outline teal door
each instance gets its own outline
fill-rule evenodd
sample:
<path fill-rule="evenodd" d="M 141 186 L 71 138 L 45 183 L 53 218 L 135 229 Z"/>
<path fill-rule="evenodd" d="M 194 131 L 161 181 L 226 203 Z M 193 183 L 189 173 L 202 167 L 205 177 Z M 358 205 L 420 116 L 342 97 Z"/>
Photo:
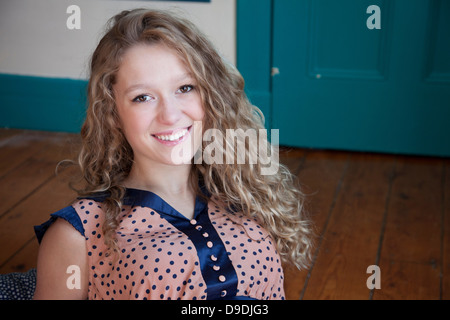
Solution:
<path fill-rule="evenodd" d="M 450 156 L 450 1 L 445 0 L 271 0 L 271 62 L 273 69 L 270 85 L 271 104 L 263 106 L 273 129 L 279 129 L 280 145 L 332 149 L 427 155 Z M 368 9 L 372 5 L 376 5 L 380 12 Z"/>

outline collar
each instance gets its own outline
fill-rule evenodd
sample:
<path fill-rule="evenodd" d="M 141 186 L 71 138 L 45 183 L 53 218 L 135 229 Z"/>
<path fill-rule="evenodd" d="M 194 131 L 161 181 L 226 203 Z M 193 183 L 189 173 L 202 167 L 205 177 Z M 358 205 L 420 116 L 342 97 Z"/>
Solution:
<path fill-rule="evenodd" d="M 127 188 L 125 196 L 123 201 L 124 205 L 128 205 L 133 207 L 138 206 L 146 207 L 172 216 L 176 218 L 188 220 L 185 216 L 180 213 L 169 204 L 162 198 L 156 194 L 150 191 L 130 188 Z M 200 196 L 196 196 L 195 202 L 194 213 L 194 220 L 202 212 L 207 208 L 207 204 Z"/>
<path fill-rule="evenodd" d="M 187 218 L 175 209 L 157 194 L 147 190 L 136 189 L 132 188 L 126 188 L 123 204 L 131 207 L 140 206 L 150 208 L 157 211 L 174 217 L 180 219 L 188 220 Z M 197 218 L 200 213 L 207 209 L 208 203 L 204 201 L 202 197 L 196 195 L 194 213 L 194 219 Z M 104 202 L 109 197 L 110 193 L 107 191 L 98 193 L 85 197 L 78 197 L 78 199 L 87 199 L 99 202 Z M 211 194 L 206 189 L 204 185 L 200 182 L 199 185 L 202 192 L 205 195 L 209 198 Z"/>

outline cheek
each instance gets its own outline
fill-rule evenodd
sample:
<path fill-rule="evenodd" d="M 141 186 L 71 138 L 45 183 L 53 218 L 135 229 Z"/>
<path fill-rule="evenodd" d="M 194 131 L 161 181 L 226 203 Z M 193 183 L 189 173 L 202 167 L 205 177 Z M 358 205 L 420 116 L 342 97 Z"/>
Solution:
<path fill-rule="evenodd" d="M 190 115 L 191 119 L 198 121 L 199 121 L 203 120 L 205 112 L 204 111 L 204 107 L 200 98 L 198 95 L 191 105 L 192 106 L 190 109 Z"/>
<path fill-rule="evenodd" d="M 149 123 L 145 118 L 141 117 L 136 117 L 136 118 L 129 120 L 126 127 L 127 137 L 130 140 L 138 140 L 142 138 L 143 137 L 147 136 L 148 130 L 148 123 Z"/>
<path fill-rule="evenodd" d="M 202 109 L 197 110 L 193 115 L 192 118 L 193 119 L 196 121 L 202 121 L 204 118 L 204 110 Z"/>
<path fill-rule="evenodd" d="M 134 141 L 145 132 L 146 132 L 148 124 L 148 120 L 142 114 L 138 114 L 129 110 L 125 111 L 119 108 L 119 116 L 122 129 L 126 138 L 130 144 L 130 145 L 134 145 Z"/>

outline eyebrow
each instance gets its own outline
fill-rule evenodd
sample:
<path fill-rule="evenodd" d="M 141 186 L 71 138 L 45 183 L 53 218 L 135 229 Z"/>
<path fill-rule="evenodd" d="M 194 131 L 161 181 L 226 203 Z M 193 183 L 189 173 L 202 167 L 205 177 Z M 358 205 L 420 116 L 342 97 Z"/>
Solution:
<path fill-rule="evenodd" d="M 124 92 L 125 95 L 130 93 L 131 92 L 132 92 L 139 89 L 144 89 L 150 87 L 149 85 L 143 84 L 134 84 L 127 88 Z"/>
<path fill-rule="evenodd" d="M 135 83 L 137 84 L 133 84 L 127 88 L 124 92 L 126 94 L 127 94 L 135 90 L 142 89 L 152 88 L 152 85 L 148 83 Z M 189 73 L 183 73 L 183 74 L 173 79 L 172 78 L 172 82 L 176 82 L 174 83 L 185 81 L 183 80 L 188 80 L 193 79 L 192 75 Z"/>

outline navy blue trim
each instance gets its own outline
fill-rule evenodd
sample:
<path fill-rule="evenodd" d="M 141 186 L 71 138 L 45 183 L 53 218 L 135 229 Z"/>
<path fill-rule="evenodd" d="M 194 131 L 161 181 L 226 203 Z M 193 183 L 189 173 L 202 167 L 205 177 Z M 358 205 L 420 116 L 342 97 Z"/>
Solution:
<path fill-rule="evenodd" d="M 71 224 L 81 235 L 85 236 L 85 231 L 81 220 L 76 211 L 72 206 L 68 206 L 50 215 L 50 219 L 42 224 L 37 226 L 34 226 L 34 230 L 39 243 L 41 243 L 43 237 L 48 228 L 55 222 L 57 218 L 61 218 L 65 220 Z"/>
<path fill-rule="evenodd" d="M 185 216 L 180 213 L 166 202 L 166 201 L 156 194 L 152 192 L 144 190 L 136 189 L 127 189 L 126 195 L 123 201 L 124 205 L 128 205 L 133 207 L 138 206 L 147 207 L 157 211 L 174 217 L 179 219 L 183 219 L 189 221 Z M 194 218 L 202 212 L 204 208 L 207 204 L 198 196 L 196 198 L 194 212 Z"/>
<path fill-rule="evenodd" d="M 236 296 L 238 280 L 236 272 L 229 258 L 225 247 L 220 237 L 210 221 L 208 213 L 208 204 L 198 196 L 196 197 L 193 220 L 189 220 L 156 194 L 149 191 L 134 189 L 127 189 L 127 195 L 123 202 L 127 205 L 148 207 L 158 212 L 166 220 L 179 230 L 187 235 L 194 245 L 197 251 L 200 263 L 200 267 L 202 274 L 207 286 L 207 299 L 227 299 Z M 226 279 L 223 283 L 218 279 L 222 274 Z M 216 271 L 213 268 L 214 265 L 220 266 L 220 270 Z M 208 241 L 214 245 L 210 248 L 208 246 Z M 217 261 L 211 260 L 211 256 L 215 256 Z M 222 293 L 225 289 L 226 295 L 222 298 Z M 202 236 L 205 232 L 209 235 L 206 237 Z"/>
<path fill-rule="evenodd" d="M 201 272 L 207 286 L 207 300 L 227 299 L 236 296 L 238 280 L 236 272 L 230 260 L 225 247 L 221 239 L 216 230 L 213 226 L 209 218 L 207 204 L 204 204 L 204 208 L 201 212 L 194 216 L 194 220 L 195 224 L 191 223 L 187 218 L 179 219 L 172 215 L 168 215 L 157 210 L 159 214 L 178 229 L 187 235 L 194 245 L 197 251 L 200 263 Z M 220 275 L 226 277 L 224 282 L 219 280 Z M 218 271 L 213 270 L 214 265 L 221 267 Z M 210 249 L 206 243 L 211 242 L 213 245 Z M 217 257 L 216 261 L 211 260 L 211 256 Z M 206 237 L 202 236 L 205 232 L 209 235 Z M 222 292 L 227 294 L 222 298 Z"/>
<path fill-rule="evenodd" d="M 157 212 L 170 223 L 179 230 L 187 235 L 194 245 L 196 249 L 200 263 L 200 267 L 202 274 L 207 286 L 207 300 L 226 299 L 247 299 L 247 297 L 236 297 L 237 292 L 238 278 L 223 242 L 210 220 L 208 212 L 208 203 L 203 200 L 201 196 L 196 197 L 194 212 L 194 217 L 191 221 L 171 206 L 163 199 L 156 194 L 150 191 L 128 188 L 122 204 L 132 207 L 140 206 L 149 208 Z M 70 222 L 84 237 L 84 229 L 81 220 L 73 207 L 69 206 L 51 215 L 51 219 L 39 226 L 35 226 L 35 231 L 39 241 L 40 242 L 45 232 L 52 223 L 58 218 L 62 218 Z M 92 201 L 102 202 L 110 195 L 106 192 L 97 194 L 90 197 L 82 197 L 79 199 L 94 200 Z M 220 267 L 219 271 L 212 269 L 215 265 Z M 202 189 L 205 195 L 209 195 L 203 188 Z M 220 276 L 226 277 L 222 280 Z M 208 247 L 208 243 L 213 245 Z M 214 260 L 210 258 L 214 256 Z M 206 231 L 207 236 L 204 235 Z"/>
<path fill-rule="evenodd" d="M 130 188 L 126 188 L 126 192 L 123 201 L 123 205 L 134 206 L 143 206 L 152 208 L 156 210 L 160 210 L 166 213 L 172 214 L 181 218 L 184 218 L 184 216 L 180 214 L 172 207 L 160 197 L 156 194 L 150 191 L 146 190 Z M 110 196 L 110 192 L 106 191 L 105 192 L 101 192 L 88 196 L 78 197 L 79 200 L 87 199 L 88 200 L 92 200 L 98 202 L 103 202 Z M 202 181 L 199 181 L 199 186 L 201 191 L 208 199 L 211 195 L 206 189 Z M 196 204 L 197 204 L 200 197 L 197 197 Z"/>

